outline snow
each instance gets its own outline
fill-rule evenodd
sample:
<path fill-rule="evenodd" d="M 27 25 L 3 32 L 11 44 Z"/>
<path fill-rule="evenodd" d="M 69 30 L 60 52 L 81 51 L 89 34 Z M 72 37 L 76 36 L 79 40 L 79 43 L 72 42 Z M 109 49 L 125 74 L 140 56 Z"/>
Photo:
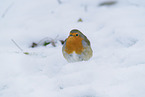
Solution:
<path fill-rule="evenodd" d="M 109 1 L 111 0 L 60 0 L 46 0 L 0 0 L 0 31 L 1 35 L 0 42 L 0 90 L 0 97 L 145 97 L 145 37 L 145 2 L 142 0 L 112 0 L 118 2 L 114 5 L 110 6 L 99 6 L 100 2 Z M 59 40 L 64 40 L 68 35 L 70 30 L 74 29 L 75 27 L 85 34 L 91 42 L 91 44 L 93 51 L 93 57 L 88 61 L 72 63 L 68 63 L 63 57 L 61 48 L 62 46 Z M 49 39 L 53 39 L 57 41 L 56 47 L 49 45 L 45 47 L 44 46 L 40 46 L 33 48 L 30 47 L 33 42 L 39 43 L 43 38 Z M 22 52 L 18 47 L 12 42 L 12 38 L 24 51 Z M 76 22 L 81 18 L 83 22 Z M 23 52 L 29 52 L 28 56 Z"/>

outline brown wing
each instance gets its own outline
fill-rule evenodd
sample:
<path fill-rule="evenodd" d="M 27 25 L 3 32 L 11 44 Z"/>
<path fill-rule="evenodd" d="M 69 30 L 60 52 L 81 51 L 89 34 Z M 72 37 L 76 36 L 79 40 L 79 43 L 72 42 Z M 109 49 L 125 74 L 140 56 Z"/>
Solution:
<path fill-rule="evenodd" d="M 82 37 L 83 37 L 85 42 L 90 46 L 90 42 L 87 38 L 83 33 L 79 31 L 79 32 L 81 36 Z"/>

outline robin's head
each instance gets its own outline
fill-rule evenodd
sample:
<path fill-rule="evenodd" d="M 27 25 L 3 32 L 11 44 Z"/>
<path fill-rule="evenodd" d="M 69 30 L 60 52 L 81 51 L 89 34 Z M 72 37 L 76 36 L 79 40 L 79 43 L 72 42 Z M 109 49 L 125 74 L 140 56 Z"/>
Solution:
<path fill-rule="evenodd" d="M 69 37 L 76 37 L 74 38 L 80 37 L 80 35 L 78 30 L 72 30 L 69 35 Z"/>
<path fill-rule="evenodd" d="M 80 37 L 84 39 L 87 39 L 87 37 L 80 31 L 76 29 L 74 29 L 70 31 L 69 37 L 72 37 L 70 36 L 75 37 L 77 37 L 75 38 Z"/>
<path fill-rule="evenodd" d="M 88 45 L 90 45 L 90 42 L 87 38 L 83 33 L 76 29 L 74 29 L 70 31 L 69 38 L 74 38 L 75 39 L 80 38 L 87 42 Z"/>
<path fill-rule="evenodd" d="M 77 29 L 73 29 L 72 31 L 71 29 L 69 36 L 72 37 L 77 37 L 75 38 L 80 37 L 84 38 L 86 36 L 78 30 Z"/>
<path fill-rule="evenodd" d="M 82 41 L 84 38 L 80 31 L 76 29 L 72 30 L 71 30 L 67 39 L 67 41 L 73 41 L 75 43 L 76 42 L 77 44 L 78 41 Z"/>

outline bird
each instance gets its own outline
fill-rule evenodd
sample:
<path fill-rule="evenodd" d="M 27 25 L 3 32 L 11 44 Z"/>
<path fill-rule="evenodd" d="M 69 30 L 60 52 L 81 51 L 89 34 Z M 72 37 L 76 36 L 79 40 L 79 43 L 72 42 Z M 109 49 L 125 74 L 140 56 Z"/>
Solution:
<path fill-rule="evenodd" d="M 65 59 L 70 63 L 74 62 L 87 61 L 92 57 L 93 53 L 91 46 L 91 44 L 87 37 L 80 31 L 78 29 L 74 29 L 72 30 L 71 30 L 68 37 L 65 41 L 62 48 L 62 53 Z"/>

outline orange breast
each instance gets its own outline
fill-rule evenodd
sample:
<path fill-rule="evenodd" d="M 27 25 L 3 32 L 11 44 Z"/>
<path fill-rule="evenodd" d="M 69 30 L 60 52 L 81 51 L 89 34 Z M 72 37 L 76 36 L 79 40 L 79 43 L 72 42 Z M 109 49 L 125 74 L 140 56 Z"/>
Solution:
<path fill-rule="evenodd" d="M 79 37 L 75 37 L 69 36 L 66 42 L 66 44 L 65 51 L 69 54 L 73 53 L 74 51 L 78 54 L 82 54 L 81 53 L 84 49 L 82 43 L 83 38 Z"/>

